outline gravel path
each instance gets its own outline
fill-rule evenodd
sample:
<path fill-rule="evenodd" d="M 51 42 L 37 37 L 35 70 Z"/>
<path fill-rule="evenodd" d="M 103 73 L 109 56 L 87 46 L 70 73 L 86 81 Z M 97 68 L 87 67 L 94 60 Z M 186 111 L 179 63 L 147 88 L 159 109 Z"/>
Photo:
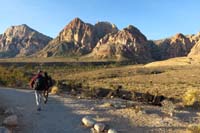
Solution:
<path fill-rule="evenodd" d="M 38 112 L 36 109 L 35 101 L 34 92 L 33 90 L 19 90 L 7 88 L 0 88 L 0 105 L 5 105 L 9 108 L 13 108 L 19 117 L 19 129 L 18 133 L 89 133 L 90 129 L 86 128 L 81 124 L 81 120 L 84 116 L 88 115 L 94 118 L 98 122 L 102 122 L 117 130 L 120 133 L 149 133 L 153 132 L 172 133 L 185 133 L 186 128 L 189 124 L 198 123 L 200 122 L 200 115 L 198 111 L 186 110 L 176 110 L 174 117 L 163 117 L 160 111 L 161 107 L 144 105 L 141 106 L 146 113 L 135 113 L 135 109 L 131 108 L 117 109 L 112 107 L 108 107 L 102 106 L 109 102 L 113 103 L 114 99 L 98 99 L 94 100 L 82 99 L 77 99 L 68 95 L 63 95 L 63 97 L 54 95 L 50 95 L 48 103 L 42 105 L 42 111 Z M 139 104 L 136 101 L 135 105 Z"/>
<path fill-rule="evenodd" d="M 8 107 L 13 108 L 19 117 L 20 125 L 19 129 L 20 127 L 20 133 L 88 133 L 89 129 L 84 128 L 81 124 L 81 118 L 84 116 L 74 112 L 74 110 L 78 111 L 82 108 L 80 104 L 75 104 L 76 101 L 69 98 L 69 99 L 66 98 L 64 99 L 58 96 L 50 96 L 49 98 L 49 102 L 45 105 L 42 106 L 42 111 L 38 112 L 36 108 L 33 90 L 19 90 L 4 88 L 0 88 L 0 98 L 1 102 L 5 100 L 4 104 Z"/>

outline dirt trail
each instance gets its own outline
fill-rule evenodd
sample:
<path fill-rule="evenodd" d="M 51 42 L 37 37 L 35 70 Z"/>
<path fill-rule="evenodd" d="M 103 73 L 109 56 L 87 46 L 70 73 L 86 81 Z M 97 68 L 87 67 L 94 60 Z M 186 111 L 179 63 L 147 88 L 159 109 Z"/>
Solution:
<path fill-rule="evenodd" d="M 43 105 L 42 109 L 39 113 L 36 109 L 34 95 L 33 91 L 21 90 L 10 89 L 0 88 L 0 98 L 2 103 L 3 101 L 5 105 L 10 108 L 13 108 L 18 115 L 20 120 L 23 123 L 19 123 L 21 128 L 19 132 L 28 133 L 88 133 L 89 131 L 90 130 L 84 128 L 80 123 L 81 119 L 83 115 L 78 114 L 74 111 L 80 110 L 82 109 L 81 105 L 77 104 L 76 101 L 69 98 L 64 99 L 58 96 L 50 96 L 49 101 L 47 105 Z"/>
<path fill-rule="evenodd" d="M 7 106 L 9 108 L 14 108 L 15 112 L 19 117 L 19 133 L 89 133 L 90 129 L 86 128 L 81 125 L 81 120 L 84 116 L 89 115 L 93 117 L 97 122 L 102 122 L 108 125 L 112 128 L 114 128 L 121 133 L 145 133 L 154 132 L 177 133 L 184 133 L 188 124 L 195 123 L 200 123 L 200 115 L 198 111 L 176 110 L 173 118 L 169 117 L 163 118 L 160 111 L 161 108 L 152 106 L 144 105 L 141 106 L 146 113 L 133 113 L 135 112 L 133 108 L 118 109 L 111 107 L 102 107 L 103 104 L 109 102 L 109 99 L 98 99 L 94 100 L 82 99 L 77 99 L 66 94 L 64 97 L 54 95 L 50 95 L 47 105 L 43 104 L 41 112 L 36 111 L 35 99 L 33 90 L 20 90 L 0 87 L 0 102 Z M 114 99 L 110 100 L 113 101 Z"/>

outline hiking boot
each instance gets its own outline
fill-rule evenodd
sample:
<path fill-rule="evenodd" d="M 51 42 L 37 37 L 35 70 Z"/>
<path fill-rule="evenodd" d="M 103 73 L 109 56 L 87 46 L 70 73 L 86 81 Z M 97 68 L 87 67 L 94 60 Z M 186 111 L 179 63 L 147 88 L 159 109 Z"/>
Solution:
<path fill-rule="evenodd" d="M 37 111 L 41 111 L 41 110 L 40 106 L 38 109 L 37 107 Z"/>

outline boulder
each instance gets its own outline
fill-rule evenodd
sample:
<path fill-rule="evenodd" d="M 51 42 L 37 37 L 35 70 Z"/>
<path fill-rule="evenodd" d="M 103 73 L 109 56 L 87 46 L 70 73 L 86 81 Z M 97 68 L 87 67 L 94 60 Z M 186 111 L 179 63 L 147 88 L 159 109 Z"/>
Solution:
<path fill-rule="evenodd" d="M 116 133 L 118 132 L 114 129 L 110 129 L 109 128 L 108 133 Z"/>
<path fill-rule="evenodd" d="M 94 129 L 98 132 L 97 133 L 103 132 L 101 131 L 104 131 L 105 127 L 105 124 L 101 123 L 97 123 L 94 125 Z"/>
<path fill-rule="evenodd" d="M 95 122 L 91 117 L 87 116 L 86 116 L 82 118 L 82 122 L 84 126 L 89 127 L 93 127 L 95 123 Z"/>
<path fill-rule="evenodd" d="M 3 125 L 8 126 L 17 126 L 18 124 L 18 119 L 17 115 L 12 115 L 7 117 L 6 117 L 3 122 Z"/>

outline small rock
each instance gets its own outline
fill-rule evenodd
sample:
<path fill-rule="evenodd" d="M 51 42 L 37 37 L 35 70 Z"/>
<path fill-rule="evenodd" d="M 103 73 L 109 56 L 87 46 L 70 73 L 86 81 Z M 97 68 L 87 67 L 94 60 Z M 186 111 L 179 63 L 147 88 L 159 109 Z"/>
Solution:
<path fill-rule="evenodd" d="M 11 131 L 4 127 L 0 127 L 0 133 L 13 133 Z"/>
<path fill-rule="evenodd" d="M 87 127 L 93 127 L 95 123 L 95 122 L 91 117 L 87 116 L 86 116 L 82 118 L 82 123 Z"/>
<path fill-rule="evenodd" d="M 101 123 L 96 123 L 94 126 L 94 128 L 97 132 L 98 133 L 102 132 L 105 128 L 105 124 Z"/>
<path fill-rule="evenodd" d="M 110 129 L 109 128 L 108 133 L 116 133 L 118 132 L 114 129 Z"/>
<path fill-rule="evenodd" d="M 3 122 L 3 125 L 8 126 L 17 126 L 18 124 L 18 119 L 17 115 L 12 115 L 7 117 L 6 117 Z"/>
<path fill-rule="evenodd" d="M 93 107 L 89 109 L 92 111 L 94 111 L 96 109 Z"/>

